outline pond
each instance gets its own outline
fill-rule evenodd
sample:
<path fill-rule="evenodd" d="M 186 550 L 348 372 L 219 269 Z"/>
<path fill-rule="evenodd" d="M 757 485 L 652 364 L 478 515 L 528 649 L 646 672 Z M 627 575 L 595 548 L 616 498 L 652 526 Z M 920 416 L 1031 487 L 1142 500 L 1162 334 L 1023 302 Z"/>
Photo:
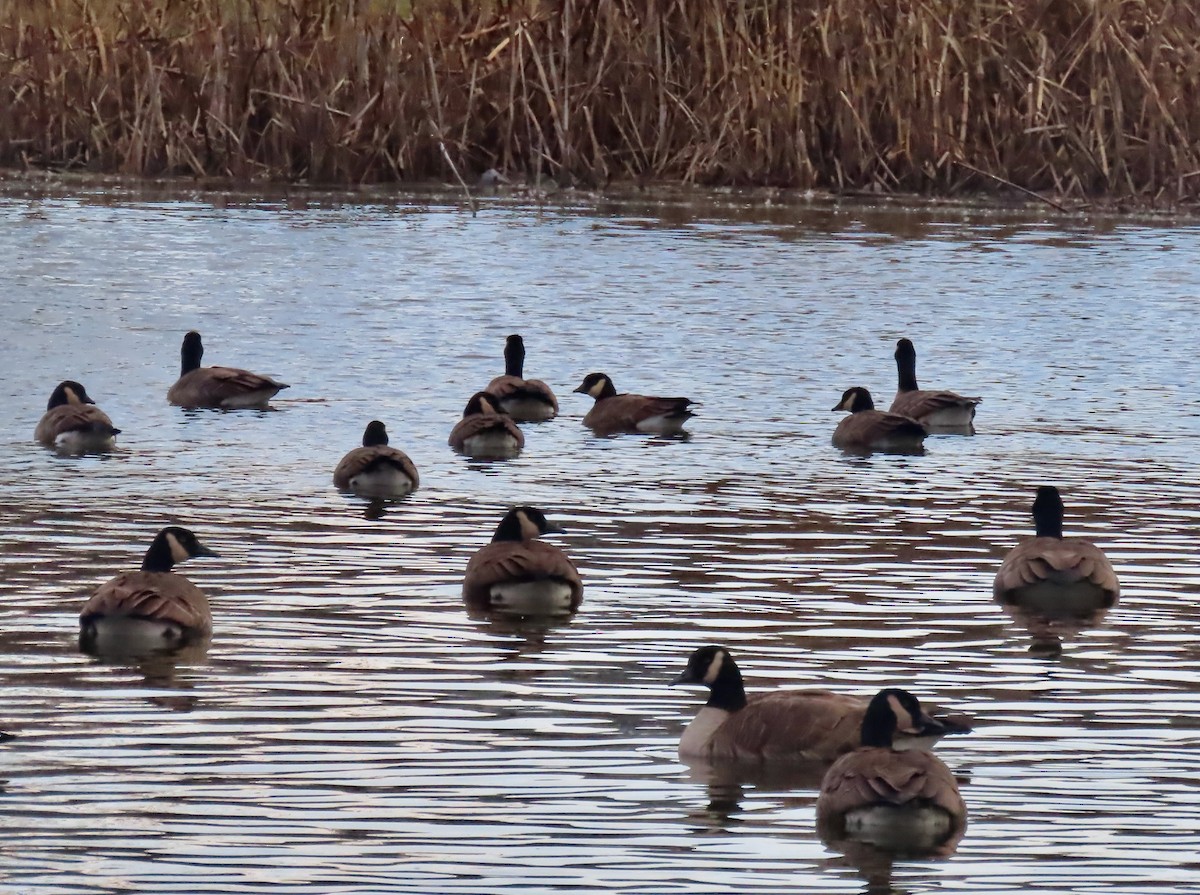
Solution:
<path fill-rule="evenodd" d="M 0 477 L 0 726 L 19 736 L 0 750 L 0 876 L 10 890 L 49 892 L 644 892 L 1196 892 L 1200 882 L 1200 649 L 1195 638 L 1200 561 L 1196 383 L 1200 380 L 1200 228 L 1190 224 L 1043 217 L 1031 212 L 822 203 L 771 206 L 733 196 L 536 203 L 523 197 L 486 198 L 474 217 L 451 195 L 164 193 L 82 186 L 70 191 L 15 188 L 0 196 Z M 678 761 L 677 739 L 706 694 L 670 685 L 694 649 L 710 642 L 731 648 L 752 690 L 818 686 L 866 696 L 889 684 L 974 715 L 978 729 L 938 748 L 960 779 L 970 823 L 954 854 L 939 860 L 879 860 L 828 848 L 814 832 L 815 783 L 783 775 L 709 776 Z M 1030 636 L 991 600 L 991 582 L 1002 556 L 1032 529 L 1030 502 L 1043 483 L 1062 489 L 1068 530 L 1105 548 L 1122 582 L 1121 601 L 1101 624 L 1066 641 L 1058 658 L 1030 653 Z M 219 554 L 178 568 L 212 599 L 212 641 L 175 656 L 106 663 L 78 651 L 78 611 L 89 593 L 119 571 L 137 567 L 155 531 L 183 523 Z M 586 586 L 578 614 L 547 622 L 468 613 L 460 598 L 463 568 L 512 504 L 538 505 L 567 530 L 547 537 L 573 556 Z M 916 342 L 920 383 L 982 396 L 975 436 L 933 435 L 921 455 L 846 456 L 829 444 L 842 390 L 862 384 L 886 407 L 895 389 L 894 343 L 904 335 Z M 524 334 L 527 370 L 558 392 L 560 417 L 524 427 L 527 445 L 516 460 L 479 463 L 454 454 L 445 442 L 468 397 L 501 371 L 506 335 Z M 290 383 L 267 411 L 190 411 L 167 405 L 184 331 L 203 332 L 207 362 L 246 367 Z M 619 389 L 700 401 L 687 438 L 593 436 L 580 422 L 592 401 L 571 391 L 589 371 L 606 371 Z M 335 491 L 331 470 L 377 418 L 420 469 L 420 490 L 383 507 Z M 31 434 L 59 380 L 79 379 L 121 430 L 114 453 L 70 458 L 39 447 Z"/>

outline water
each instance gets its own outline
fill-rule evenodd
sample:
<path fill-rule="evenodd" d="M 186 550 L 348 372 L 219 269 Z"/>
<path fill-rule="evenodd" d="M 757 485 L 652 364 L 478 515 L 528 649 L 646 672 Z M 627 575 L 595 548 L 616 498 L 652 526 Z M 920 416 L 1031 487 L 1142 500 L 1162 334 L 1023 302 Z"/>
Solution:
<path fill-rule="evenodd" d="M 474 219 L 446 198 L 122 194 L 82 188 L 74 194 L 11 192 L 0 199 L 0 415 L 0 673 L 0 722 L 20 737 L 2 750 L 0 877 L 12 892 L 505 892 L 612 891 L 654 893 L 903 891 L 1192 892 L 1200 888 L 1200 652 L 1195 645 L 1199 489 L 1195 475 L 1199 230 L 1194 225 L 1048 221 L 1012 213 L 836 207 L 745 209 L 730 198 L 699 206 L 673 201 L 551 207 L 491 200 Z M 677 737 L 704 694 L 667 686 L 697 645 L 730 645 L 752 688 L 828 686 L 865 695 L 889 683 L 976 715 L 978 732 L 946 743 L 940 753 L 962 779 L 970 826 L 952 857 L 888 862 L 830 850 L 815 836 L 812 776 L 704 776 L 676 760 Z M 175 660 L 106 665 L 76 650 L 77 613 L 88 592 L 120 570 L 135 567 L 157 528 L 181 521 L 221 554 L 180 568 L 213 599 L 213 642 Z M 1004 552 L 1029 531 L 1033 490 L 1045 482 L 1063 489 L 1068 528 L 1107 549 L 1122 580 L 1122 600 L 1101 626 L 1069 641 L 1058 660 L 1029 655 L 1029 637 L 991 602 L 990 582 Z M 584 605 L 574 619 L 537 624 L 469 616 L 459 599 L 462 568 L 512 503 L 545 507 L 585 579 Z M 894 390 L 893 345 L 901 334 L 916 341 L 920 382 L 984 396 L 975 437 L 935 437 L 923 457 L 844 457 L 828 444 L 843 388 L 865 384 L 885 406 Z M 467 397 L 499 371 L 507 333 L 525 335 L 528 372 L 553 384 L 564 410 L 557 422 L 527 427 L 527 450 L 514 462 L 479 464 L 453 455 L 444 442 Z M 204 333 L 208 362 L 245 366 L 292 383 L 269 412 L 188 412 L 165 405 L 184 330 Z M 590 370 L 608 371 L 619 388 L 700 400 L 690 439 L 594 438 L 578 424 L 589 402 L 569 392 Z M 332 467 L 377 417 L 421 470 L 422 490 L 381 512 L 331 489 Z M 124 431 L 110 457 L 60 458 L 32 443 L 32 430 L 55 383 L 76 377 Z"/>

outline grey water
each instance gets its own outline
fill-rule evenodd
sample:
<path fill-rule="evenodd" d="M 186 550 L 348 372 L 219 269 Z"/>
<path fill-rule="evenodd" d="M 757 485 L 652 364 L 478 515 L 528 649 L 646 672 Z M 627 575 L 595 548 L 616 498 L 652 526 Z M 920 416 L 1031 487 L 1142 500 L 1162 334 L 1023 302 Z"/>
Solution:
<path fill-rule="evenodd" d="M 539 204 L 521 197 L 485 199 L 474 217 L 452 195 L 167 193 L 82 186 L 0 192 L 0 727 L 19 736 L 0 750 L 0 889 L 40 893 L 465 892 L 1194 892 L 1200 890 L 1199 450 L 1200 226 L 1184 223 L 1045 217 L 1026 211 L 814 203 L 773 207 L 726 196 Z M 938 750 L 961 779 L 970 822 L 956 852 L 937 861 L 867 856 L 826 846 L 814 832 L 815 782 L 781 775 L 710 775 L 679 763 L 675 743 L 705 694 L 668 686 L 696 646 L 729 645 L 753 689 L 817 685 L 865 695 L 892 684 L 976 716 L 978 729 Z M 992 603 L 990 583 L 1004 552 L 1030 531 L 1033 490 L 1043 483 L 1062 489 L 1068 532 L 1092 538 L 1111 556 L 1123 586 L 1120 602 L 1101 624 L 1068 640 L 1057 659 L 1029 653 L 1030 635 Z M 211 642 L 174 657 L 104 663 L 77 650 L 77 613 L 90 590 L 139 561 L 155 531 L 184 523 L 220 554 L 178 567 L 211 597 L 216 624 Z M 460 599 L 461 572 L 509 505 L 536 504 L 568 530 L 552 537 L 578 564 L 586 586 L 582 609 L 569 620 L 525 621 L 468 614 Z M 864 384 L 885 407 L 896 387 L 892 350 L 900 335 L 915 340 L 921 384 L 983 396 L 975 436 L 933 436 L 923 456 L 845 456 L 829 445 L 842 390 Z M 560 418 L 528 427 L 519 459 L 482 464 L 452 454 L 445 440 L 469 395 L 501 371 L 505 335 L 524 334 L 528 374 L 548 381 L 560 397 Z M 184 331 L 204 333 L 207 362 L 246 367 L 290 382 L 269 411 L 187 411 L 166 405 Z M 609 372 L 619 389 L 701 401 L 688 438 L 595 437 L 579 424 L 590 400 L 570 392 L 589 371 Z M 420 468 L 421 489 L 383 507 L 334 491 L 331 470 L 376 418 Z M 78 378 L 123 431 L 110 455 L 61 457 L 31 439 L 54 384 Z"/>

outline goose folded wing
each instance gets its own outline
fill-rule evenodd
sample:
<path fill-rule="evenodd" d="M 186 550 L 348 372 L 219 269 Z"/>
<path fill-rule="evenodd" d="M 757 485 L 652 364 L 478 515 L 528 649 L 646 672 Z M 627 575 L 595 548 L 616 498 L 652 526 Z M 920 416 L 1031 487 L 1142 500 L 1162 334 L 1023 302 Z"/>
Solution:
<path fill-rule="evenodd" d="M 965 397 L 950 391 L 919 390 L 911 392 L 902 392 L 897 395 L 890 408 L 890 412 L 918 419 L 941 410 L 962 408 L 977 405 L 983 400 L 977 397 Z"/>
<path fill-rule="evenodd" d="M 476 553 L 468 563 L 464 581 L 464 595 L 470 600 L 485 601 L 489 599 L 491 587 L 499 583 L 556 579 L 567 582 L 577 597 L 582 588 L 582 582 L 577 569 L 563 551 L 553 545 L 536 540 L 517 543 L 507 541 L 493 542 Z"/>
<path fill-rule="evenodd" d="M 820 690 L 785 690 L 753 695 L 745 707 L 732 714 L 713 737 L 711 749 L 715 757 L 806 760 L 830 760 L 858 745 L 865 702 L 857 698 Z"/>
<path fill-rule="evenodd" d="M 188 599 L 183 593 L 173 594 L 165 593 L 151 584 L 132 580 L 126 576 L 120 576 L 99 589 L 86 603 L 81 613 L 81 617 L 102 616 L 123 616 L 168 621 L 191 627 L 201 627 L 204 623 L 204 618 L 197 601 Z M 198 590 L 188 583 L 187 590 L 199 594 Z"/>

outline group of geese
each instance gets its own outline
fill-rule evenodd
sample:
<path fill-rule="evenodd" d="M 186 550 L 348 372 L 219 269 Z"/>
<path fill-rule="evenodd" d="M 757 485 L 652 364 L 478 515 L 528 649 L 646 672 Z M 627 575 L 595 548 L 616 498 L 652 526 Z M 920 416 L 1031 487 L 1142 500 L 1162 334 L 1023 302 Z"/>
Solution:
<path fill-rule="evenodd" d="M 970 723 L 962 716 L 930 714 L 908 691 L 888 687 L 869 700 L 823 690 L 779 690 L 747 695 L 739 668 L 729 650 L 715 645 L 696 649 L 676 683 L 707 686 L 710 697 L 682 734 L 678 749 L 683 759 L 712 764 L 793 761 L 833 762 L 824 774 L 817 805 L 818 823 L 831 837 L 877 839 L 880 830 L 907 831 L 904 848 L 933 852 L 958 838 L 965 826 L 966 810 L 952 772 L 929 750 L 942 735 L 970 732 Z M 80 645 L 89 652 L 108 654 L 168 651 L 209 636 L 213 625 L 205 593 L 172 569 L 186 559 L 214 555 L 189 529 L 168 525 L 155 536 L 138 571 L 124 572 L 102 585 L 89 597 L 80 614 Z M 1033 506 L 1036 533 L 1010 550 L 995 576 L 994 597 L 1008 610 L 1057 620 L 1096 616 L 1114 605 L 1120 592 L 1114 570 L 1102 551 L 1089 541 L 1062 537 L 1063 503 L 1055 487 L 1039 487 Z M 474 554 L 466 566 L 461 594 L 470 607 L 519 616 L 571 614 L 581 605 L 584 583 L 565 551 L 540 537 L 557 529 L 537 507 L 517 505 L 504 514 L 490 542 Z M 932 432 L 971 434 L 979 398 L 918 388 L 913 342 L 901 338 L 895 352 L 900 387 L 888 412 L 876 410 L 866 388 L 848 388 L 834 409 L 848 411 L 833 433 L 833 445 L 847 451 L 910 451 Z M 471 396 L 448 441 L 452 448 L 474 458 L 507 458 L 522 450 L 525 438 L 517 423 L 546 421 L 558 415 L 557 397 L 544 381 L 524 378 L 525 347 L 521 335 L 510 335 L 505 344 L 505 373 Z M 194 330 L 182 339 L 180 377 L 167 391 L 168 402 L 184 407 L 263 408 L 287 384 L 235 367 L 201 366 L 203 343 Z M 609 376 L 591 372 L 574 391 L 595 399 L 583 423 L 597 433 L 681 433 L 695 406 L 691 399 L 618 393 Z M 419 473 L 406 453 L 389 445 L 384 422 L 369 422 L 360 445 L 344 455 L 332 474 L 335 487 L 370 498 L 399 498 L 419 487 Z M 57 385 L 34 432 L 38 442 L 72 453 L 110 450 L 119 431 L 76 380 Z"/>

